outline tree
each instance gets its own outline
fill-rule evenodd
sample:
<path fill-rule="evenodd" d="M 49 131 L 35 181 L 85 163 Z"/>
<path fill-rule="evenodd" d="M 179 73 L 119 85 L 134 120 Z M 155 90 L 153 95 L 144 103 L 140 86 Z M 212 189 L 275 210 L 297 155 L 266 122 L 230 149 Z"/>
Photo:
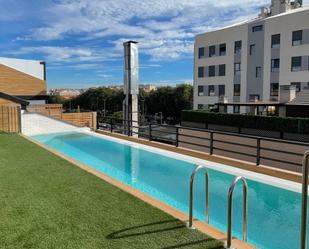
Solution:
<path fill-rule="evenodd" d="M 162 112 L 165 121 L 177 123 L 181 120 L 181 111 L 187 109 L 192 109 L 193 93 L 193 88 L 189 85 L 184 84 L 176 87 L 166 86 L 168 87 L 160 87 L 155 91 L 148 93 L 144 92 L 141 88 L 139 96 L 139 111 L 142 117 L 145 112 L 145 116 L 153 116 L 157 113 Z M 64 102 L 65 106 L 76 110 L 79 105 L 82 111 L 88 110 L 96 111 L 100 114 L 104 114 L 104 104 L 105 102 L 106 114 L 109 115 L 122 111 L 124 97 L 125 97 L 122 90 L 113 89 L 105 87 L 101 87 L 97 88 L 91 88 L 79 96 L 69 102 L 68 101 Z M 116 115 L 119 116 L 119 113 Z"/>
<path fill-rule="evenodd" d="M 48 103 L 51 104 L 65 104 L 66 100 L 67 101 L 64 97 L 57 95 L 52 95 L 48 97 Z"/>
<path fill-rule="evenodd" d="M 162 112 L 165 119 L 176 123 L 180 121 L 181 115 L 181 111 L 185 109 L 192 109 L 193 94 L 193 90 L 192 86 L 184 84 L 176 87 L 171 87 L 169 86 L 165 87 L 161 87 L 156 91 L 151 92 L 147 97 L 145 97 L 147 112 L 148 115 L 155 115 L 155 113 Z"/>
<path fill-rule="evenodd" d="M 105 87 L 101 87 L 97 88 L 92 88 L 88 90 L 79 96 L 72 100 L 72 106 L 76 109 L 78 105 L 84 110 L 89 110 L 103 112 L 104 108 L 105 103 L 105 107 L 106 113 L 113 114 L 111 113 L 117 112 L 122 110 L 122 102 L 124 98 L 123 91 L 119 90 L 117 90 Z"/>

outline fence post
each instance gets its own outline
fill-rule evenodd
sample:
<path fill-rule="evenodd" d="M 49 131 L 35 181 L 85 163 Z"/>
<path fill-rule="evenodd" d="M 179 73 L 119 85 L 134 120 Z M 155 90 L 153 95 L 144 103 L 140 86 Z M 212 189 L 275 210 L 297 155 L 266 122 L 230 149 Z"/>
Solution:
<path fill-rule="evenodd" d="M 176 130 L 176 147 L 180 146 L 179 145 L 179 128 L 177 125 Z"/>
<path fill-rule="evenodd" d="M 110 118 L 110 131 L 112 134 L 113 130 L 113 118 Z"/>
<path fill-rule="evenodd" d="M 261 145 L 261 138 L 258 138 L 257 141 L 257 152 L 256 161 L 256 165 L 259 166 L 260 164 L 260 159 Z"/>
<path fill-rule="evenodd" d="M 99 126 L 99 120 L 98 122 L 97 112 L 92 112 L 92 126 L 94 130 L 97 130 Z"/>
<path fill-rule="evenodd" d="M 127 136 L 132 136 L 132 131 L 133 133 L 132 128 L 133 123 L 132 120 L 127 120 L 127 130 L 128 128 L 127 132 Z"/>
<path fill-rule="evenodd" d="M 210 155 L 213 155 L 213 133 L 214 132 L 210 131 Z"/>
<path fill-rule="evenodd" d="M 153 140 L 152 139 L 152 131 L 151 122 L 150 120 L 149 127 L 149 141 Z"/>

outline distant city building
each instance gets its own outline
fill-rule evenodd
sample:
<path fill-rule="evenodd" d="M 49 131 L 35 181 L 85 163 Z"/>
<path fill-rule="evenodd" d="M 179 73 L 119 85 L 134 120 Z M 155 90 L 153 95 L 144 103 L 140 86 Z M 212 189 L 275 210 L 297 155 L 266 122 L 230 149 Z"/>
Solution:
<path fill-rule="evenodd" d="M 111 86 L 106 86 L 109 88 L 113 90 L 120 90 L 118 91 L 123 90 L 123 85 L 109 85 Z"/>
<path fill-rule="evenodd" d="M 140 90 L 141 88 L 144 92 L 149 93 L 153 91 L 156 91 L 157 89 L 158 88 L 154 85 L 148 84 L 146 85 L 140 85 Z"/>
<path fill-rule="evenodd" d="M 179 83 L 181 84 L 176 84 L 176 87 L 178 87 L 182 85 L 188 85 L 193 86 L 193 81 L 187 81 L 189 82 Z"/>
<path fill-rule="evenodd" d="M 50 89 L 49 91 L 49 95 L 54 96 L 60 96 L 66 99 L 70 99 L 74 98 L 78 96 L 84 92 L 83 89 Z"/>
<path fill-rule="evenodd" d="M 1 104 L 9 102 L 8 95 L 14 97 L 13 100 L 17 98 L 22 101 L 26 101 L 31 104 L 41 104 L 45 103 L 47 98 L 46 87 L 46 69 L 45 62 L 32 60 L 26 60 L 0 57 L 0 93 L 3 93 L 3 96 L 6 96 L 6 99 L 0 100 Z"/>
<path fill-rule="evenodd" d="M 195 41 L 195 48 L 194 101 L 194 109 L 206 110 L 213 108 L 215 104 L 222 103 L 226 107 L 225 111 L 231 113 L 246 113 L 250 111 L 250 103 L 255 102 L 261 105 L 255 110 L 262 111 L 264 102 L 268 106 L 274 103 L 281 103 L 293 101 L 293 103 L 309 104 L 309 100 L 300 102 L 293 100 L 301 97 L 299 91 L 307 91 L 309 79 L 309 7 L 302 7 L 302 1 L 272 0 L 270 8 L 262 8 L 261 13 L 257 18 L 214 31 L 198 35 Z M 292 94 L 296 87 L 296 94 Z"/>

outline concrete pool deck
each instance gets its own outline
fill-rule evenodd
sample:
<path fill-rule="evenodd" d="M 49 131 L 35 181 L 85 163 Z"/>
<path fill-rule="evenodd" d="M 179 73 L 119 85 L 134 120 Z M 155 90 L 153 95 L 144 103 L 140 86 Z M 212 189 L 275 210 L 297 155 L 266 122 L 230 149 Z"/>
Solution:
<path fill-rule="evenodd" d="M 151 197 L 144 193 L 133 188 L 98 171 L 93 169 L 90 167 L 61 153 L 26 136 L 20 135 L 29 141 L 37 145 L 62 158 L 76 166 L 98 177 L 108 183 L 134 196 L 155 207 L 163 211 L 179 220 L 184 222 L 188 222 L 188 215 L 166 204 Z M 199 220 L 194 220 L 194 227 L 200 231 L 217 240 L 224 242 L 226 242 L 227 236 L 225 233 Z M 254 247 L 234 237 L 232 241 L 233 246 L 237 248 L 248 249 L 254 249 Z"/>

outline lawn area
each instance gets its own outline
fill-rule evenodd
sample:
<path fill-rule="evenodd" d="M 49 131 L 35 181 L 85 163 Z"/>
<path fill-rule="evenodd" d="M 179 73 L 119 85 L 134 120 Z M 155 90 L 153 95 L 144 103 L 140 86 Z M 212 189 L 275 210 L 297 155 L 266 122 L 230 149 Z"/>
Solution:
<path fill-rule="evenodd" d="M 210 238 L 196 231 L 187 229 L 183 223 L 153 207 L 88 173 L 17 135 L 0 134 L 0 248 L 25 248 L 86 249 L 117 248 L 131 249 L 180 248 L 191 248 L 216 249 L 223 248 L 221 243 Z"/>

